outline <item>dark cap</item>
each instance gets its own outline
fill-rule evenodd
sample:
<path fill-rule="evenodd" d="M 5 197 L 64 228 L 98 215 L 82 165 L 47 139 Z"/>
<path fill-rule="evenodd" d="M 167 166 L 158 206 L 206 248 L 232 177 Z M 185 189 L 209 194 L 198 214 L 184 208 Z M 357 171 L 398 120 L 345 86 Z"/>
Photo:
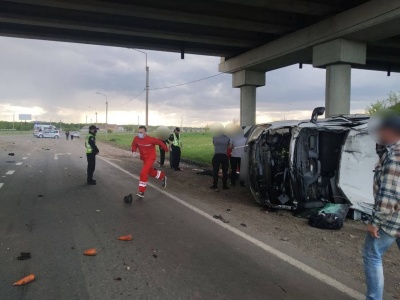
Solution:
<path fill-rule="evenodd" d="M 392 115 L 383 119 L 382 122 L 380 126 L 381 129 L 390 129 L 395 131 L 398 133 L 400 133 L 400 116 L 398 115 Z"/>
<path fill-rule="evenodd" d="M 175 131 L 180 132 L 180 128 L 178 126 L 177 128 L 176 126 Z"/>
<path fill-rule="evenodd" d="M 98 130 L 99 128 L 98 129 L 95 125 L 91 125 L 90 127 L 89 125 L 89 130 L 94 130 L 94 129 Z"/>

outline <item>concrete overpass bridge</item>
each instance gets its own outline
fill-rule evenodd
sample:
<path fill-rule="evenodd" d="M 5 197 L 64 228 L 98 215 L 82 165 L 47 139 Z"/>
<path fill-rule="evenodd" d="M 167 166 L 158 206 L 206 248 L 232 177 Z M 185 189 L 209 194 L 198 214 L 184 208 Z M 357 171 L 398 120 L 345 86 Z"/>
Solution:
<path fill-rule="evenodd" d="M 255 123 L 256 100 L 256 88 L 266 84 L 266 72 L 294 64 L 312 64 L 315 68 L 326 68 L 326 106 L 328 115 L 347 114 L 350 110 L 351 69 L 355 68 L 393 72 L 400 72 L 400 0 L 394 0 L 235 0 L 208 0 L 196 1 L 174 0 L 102 0 L 0 0 L 0 35 L 6 36 L 146 49 L 177 52 L 183 57 L 185 53 L 218 56 L 222 57 L 219 71 L 233 74 L 233 86 L 241 89 L 241 125 L 251 125 Z"/>

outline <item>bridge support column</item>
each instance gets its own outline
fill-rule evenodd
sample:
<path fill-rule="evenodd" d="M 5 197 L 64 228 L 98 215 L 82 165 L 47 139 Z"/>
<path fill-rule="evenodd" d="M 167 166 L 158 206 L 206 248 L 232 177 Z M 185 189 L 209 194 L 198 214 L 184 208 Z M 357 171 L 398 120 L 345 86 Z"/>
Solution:
<path fill-rule="evenodd" d="M 240 126 L 250 126 L 255 125 L 256 121 L 256 88 L 265 85 L 265 73 L 256 71 L 248 70 L 242 70 L 233 74 L 233 87 L 241 89 L 240 96 Z"/>
<path fill-rule="evenodd" d="M 350 113 L 351 79 L 351 64 L 366 64 L 366 45 L 362 43 L 342 39 L 338 39 L 313 47 L 313 66 L 326 68 L 326 83 L 325 104 L 326 110 L 325 114 L 327 117 L 335 115 L 348 114 Z"/>

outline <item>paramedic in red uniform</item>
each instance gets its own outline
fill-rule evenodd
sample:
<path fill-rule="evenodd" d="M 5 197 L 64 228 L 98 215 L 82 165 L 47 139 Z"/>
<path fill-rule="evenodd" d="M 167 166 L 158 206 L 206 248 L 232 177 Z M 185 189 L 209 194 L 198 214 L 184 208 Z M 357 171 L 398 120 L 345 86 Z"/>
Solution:
<path fill-rule="evenodd" d="M 138 131 L 138 135 L 133 139 L 132 146 L 132 151 L 135 155 L 139 149 L 140 157 L 144 164 L 140 174 L 139 189 L 137 196 L 143 199 L 146 188 L 149 176 L 153 177 L 162 181 L 162 186 L 165 188 L 167 184 L 167 178 L 164 172 L 158 170 L 153 167 L 154 163 L 156 160 L 156 146 L 159 146 L 167 152 L 169 150 L 165 143 L 157 138 L 151 137 L 147 135 L 147 128 L 144 126 L 140 126 Z"/>

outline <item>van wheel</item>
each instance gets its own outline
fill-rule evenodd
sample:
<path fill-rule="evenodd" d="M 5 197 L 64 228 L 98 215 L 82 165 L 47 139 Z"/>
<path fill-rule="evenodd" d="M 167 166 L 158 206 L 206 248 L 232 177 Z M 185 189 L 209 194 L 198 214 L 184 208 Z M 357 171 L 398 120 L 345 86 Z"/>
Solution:
<path fill-rule="evenodd" d="M 57 139 L 60 137 L 56 135 L 54 138 Z"/>
<path fill-rule="evenodd" d="M 43 138 L 43 135 L 39 135 L 39 138 Z"/>

